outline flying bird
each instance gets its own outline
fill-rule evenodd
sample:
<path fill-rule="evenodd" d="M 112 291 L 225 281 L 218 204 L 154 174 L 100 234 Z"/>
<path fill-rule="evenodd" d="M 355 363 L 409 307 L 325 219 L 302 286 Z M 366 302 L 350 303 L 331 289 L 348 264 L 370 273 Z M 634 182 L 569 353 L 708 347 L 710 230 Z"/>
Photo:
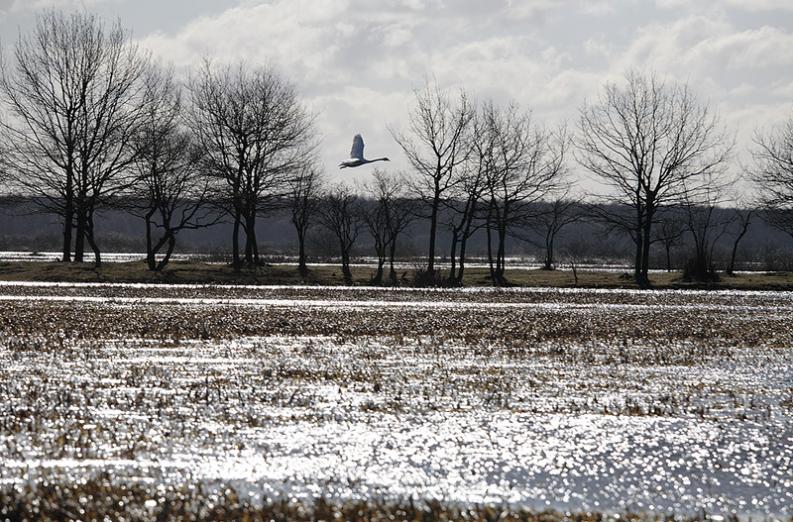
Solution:
<path fill-rule="evenodd" d="M 362 165 L 379 161 L 391 161 L 386 157 L 378 158 L 369 160 L 364 158 L 364 142 L 362 137 L 359 133 L 354 136 L 349 160 L 345 160 L 339 164 L 339 169 L 358 167 Z"/>

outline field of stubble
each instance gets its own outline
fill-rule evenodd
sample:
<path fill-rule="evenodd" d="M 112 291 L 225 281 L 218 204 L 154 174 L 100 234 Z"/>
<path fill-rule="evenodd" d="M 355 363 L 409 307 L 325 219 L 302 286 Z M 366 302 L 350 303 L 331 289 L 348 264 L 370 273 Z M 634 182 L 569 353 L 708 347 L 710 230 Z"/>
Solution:
<path fill-rule="evenodd" d="M 529 289 L 509 290 L 397 290 L 307 287 L 241 287 L 0 283 L 0 518 L 117 519 L 174 518 L 488 520 L 594 519 L 602 515 L 691 518 L 700 516 L 791 519 L 793 509 L 793 295 L 787 293 Z"/>

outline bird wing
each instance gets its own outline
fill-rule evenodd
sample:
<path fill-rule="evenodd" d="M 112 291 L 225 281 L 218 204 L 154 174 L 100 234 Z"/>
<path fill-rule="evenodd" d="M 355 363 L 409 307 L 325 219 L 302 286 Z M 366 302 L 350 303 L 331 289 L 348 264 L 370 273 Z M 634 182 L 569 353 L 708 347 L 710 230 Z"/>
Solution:
<path fill-rule="evenodd" d="M 351 159 L 363 159 L 364 155 L 364 142 L 360 134 L 356 134 L 353 139 L 353 142 L 350 155 Z"/>

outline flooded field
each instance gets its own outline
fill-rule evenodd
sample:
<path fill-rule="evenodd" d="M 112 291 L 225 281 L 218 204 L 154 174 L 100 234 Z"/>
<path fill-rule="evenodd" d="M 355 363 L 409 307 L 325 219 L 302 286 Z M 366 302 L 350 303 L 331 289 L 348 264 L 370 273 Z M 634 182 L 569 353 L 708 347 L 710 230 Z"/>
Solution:
<path fill-rule="evenodd" d="M 14 251 L 0 251 L 0 262 L 33 262 L 50 263 L 59 261 L 63 253 L 50 251 L 40 252 Z M 622 273 L 629 272 L 633 269 L 629 264 L 615 260 L 603 260 L 598 262 L 576 263 L 577 270 Z M 171 261 L 191 261 L 212 264 L 229 264 L 231 255 L 196 253 L 176 253 L 171 256 Z M 530 257 L 507 257 L 505 261 L 507 270 L 533 270 L 542 268 L 543 264 L 540 260 Z M 130 252 L 124 253 L 111 252 L 102 254 L 103 262 L 110 263 L 144 262 L 147 254 Z M 270 265 L 298 267 L 298 256 L 284 255 L 262 256 L 262 260 Z M 349 266 L 356 267 L 376 267 L 378 262 L 377 257 L 357 256 Z M 401 260 L 395 263 L 395 268 L 402 270 L 414 269 L 422 265 L 423 259 Z M 488 268 L 487 257 L 469 257 L 466 264 L 470 268 Z M 314 260 L 308 264 L 313 267 L 339 266 L 340 259 L 327 259 L 321 262 Z M 448 269 L 451 263 L 440 258 L 436 264 L 438 268 Z M 560 262 L 556 268 L 560 270 L 570 270 L 569 263 Z M 93 254 L 86 255 L 86 262 L 92 262 Z M 662 273 L 666 271 L 658 269 L 651 272 Z"/>
<path fill-rule="evenodd" d="M 51 488 L 79 484 L 130 493 L 125 513 L 155 515 L 176 497 L 189 499 L 197 514 L 209 504 L 229 503 L 260 508 L 282 502 L 294 505 L 369 503 L 469 507 L 538 512 L 624 514 L 793 518 L 793 297 L 789 293 L 530 289 L 431 290 L 361 288 L 0 283 L 0 490 L 6 499 L 59 498 Z M 99 498 L 77 490 L 71 514 L 81 518 Z"/>

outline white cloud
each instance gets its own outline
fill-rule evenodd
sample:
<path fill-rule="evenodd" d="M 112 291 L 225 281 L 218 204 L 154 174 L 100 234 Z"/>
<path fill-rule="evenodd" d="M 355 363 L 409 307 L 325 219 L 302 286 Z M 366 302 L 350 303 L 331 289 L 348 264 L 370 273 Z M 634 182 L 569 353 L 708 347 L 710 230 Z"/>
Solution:
<path fill-rule="evenodd" d="M 773 113 L 792 101 L 793 81 L 793 28 L 785 26 L 783 16 L 772 26 L 764 13 L 762 23 L 750 21 L 761 15 L 740 16 L 748 11 L 790 10 L 793 2 L 772 0 L 703 0 L 695 3 L 681 0 L 656 0 L 655 4 L 638 0 L 402 0 L 241 0 L 237 6 L 210 16 L 198 14 L 176 31 L 150 33 L 140 42 L 166 61 L 187 67 L 208 56 L 219 62 L 245 61 L 250 64 L 271 64 L 297 84 L 307 103 L 318 115 L 318 129 L 323 136 L 322 158 L 332 173 L 347 153 L 352 134 L 363 132 L 369 149 L 398 159 L 388 167 L 405 167 L 385 126 L 405 126 L 414 88 L 431 76 L 448 86 L 462 86 L 478 97 L 516 100 L 533 109 L 538 119 L 553 125 L 564 120 L 574 120 L 582 100 L 596 96 L 604 82 L 618 79 L 629 69 L 637 68 L 686 81 L 724 113 L 725 121 L 742 129 L 763 126 Z M 42 3 L 76 4 L 79 0 L 35 0 L 27 6 Z M 117 0 L 119 6 L 134 6 L 133 0 Z M 113 0 L 80 0 L 88 3 Z"/>
<path fill-rule="evenodd" d="M 656 6 L 667 9 L 677 9 L 688 8 L 696 10 L 709 9 L 715 7 L 732 9 L 742 11 L 758 12 L 767 11 L 793 11 L 793 3 L 789 0 L 701 0 L 694 2 L 687 0 L 656 0 Z"/>
<path fill-rule="evenodd" d="M 33 11 L 46 8 L 62 8 L 66 9 L 90 7 L 97 4 L 111 2 L 116 2 L 122 0 L 0 0 L 0 13 L 9 13 L 25 11 Z"/>
<path fill-rule="evenodd" d="M 782 10 L 793 11 L 793 3 L 789 0 L 720 0 L 722 4 L 735 8 L 750 11 L 763 11 Z"/>
<path fill-rule="evenodd" d="M 793 32 L 767 26 L 739 30 L 725 18 L 716 18 L 694 15 L 666 24 L 652 24 L 641 28 L 637 37 L 619 57 L 615 62 L 617 68 L 626 69 L 635 67 L 654 70 L 681 80 L 689 80 L 693 85 L 711 86 L 719 92 L 728 93 L 739 84 L 753 85 L 759 88 L 768 87 L 767 92 L 778 81 L 793 76 L 787 72 L 793 64 L 793 55 L 788 51 L 793 45 Z"/>
<path fill-rule="evenodd" d="M 507 8 L 507 12 L 510 16 L 527 17 L 531 17 L 554 11 L 569 11 L 574 10 L 583 12 L 590 15 L 601 15 L 614 12 L 616 8 L 616 2 L 612 0 L 506 0 Z"/>

